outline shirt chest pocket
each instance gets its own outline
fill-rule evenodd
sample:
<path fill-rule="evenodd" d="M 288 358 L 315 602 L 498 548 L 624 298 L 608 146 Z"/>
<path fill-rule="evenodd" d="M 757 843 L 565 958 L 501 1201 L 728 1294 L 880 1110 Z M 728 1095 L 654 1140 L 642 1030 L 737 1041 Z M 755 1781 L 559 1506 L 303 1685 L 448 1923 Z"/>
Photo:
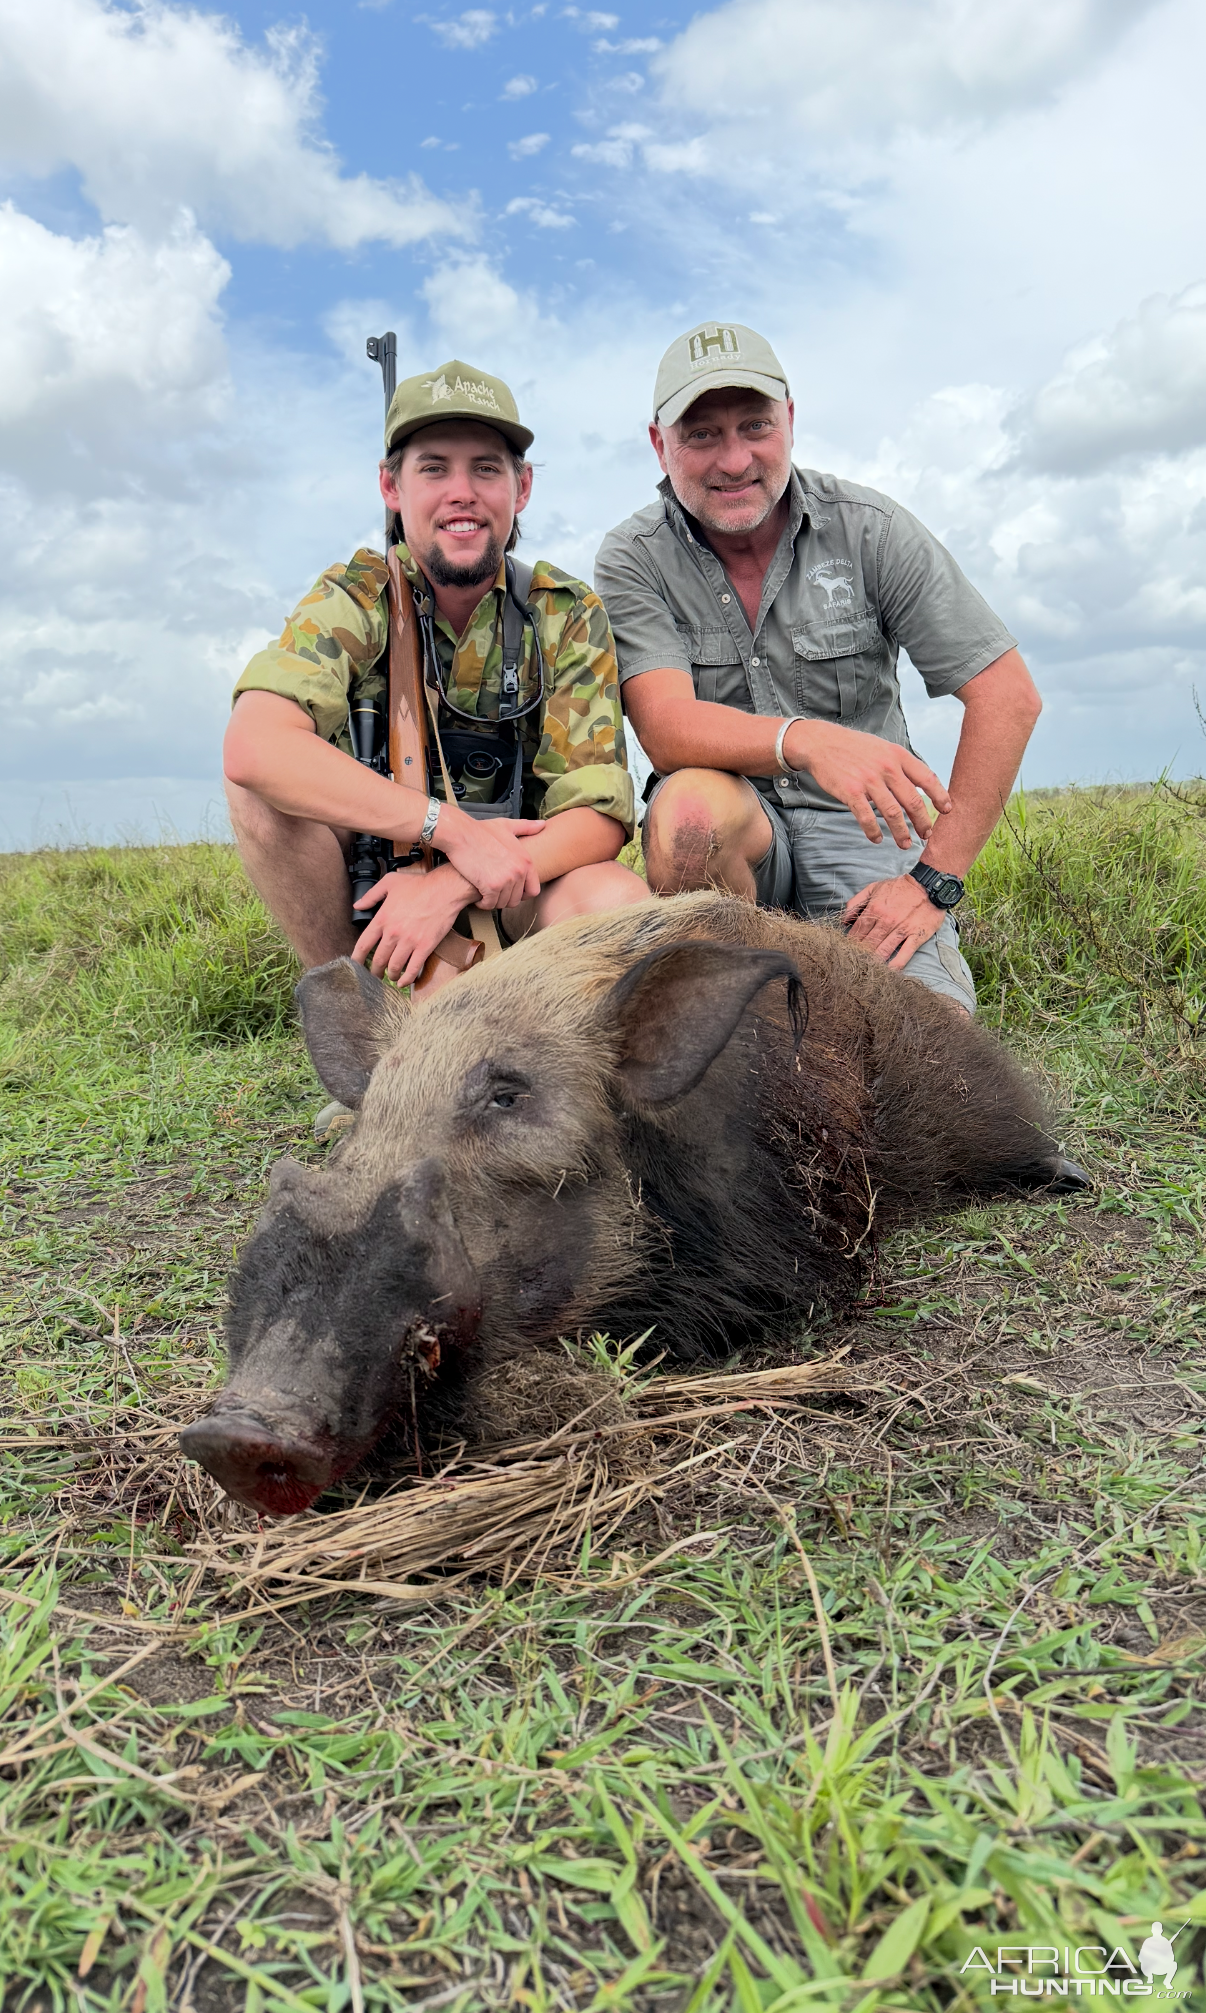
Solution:
<path fill-rule="evenodd" d="M 753 710 L 741 656 L 737 645 L 727 628 L 719 627 L 693 627 L 683 630 L 684 641 L 690 653 L 697 698 L 702 701 L 732 705 L 746 711 Z"/>
<path fill-rule="evenodd" d="M 866 613 L 840 623 L 817 622 L 792 629 L 795 664 L 796 699 L 801 711 L 815 717 L 852 721 L 867 710 L 882 679 L 888 648 L 875 620 Z"/>

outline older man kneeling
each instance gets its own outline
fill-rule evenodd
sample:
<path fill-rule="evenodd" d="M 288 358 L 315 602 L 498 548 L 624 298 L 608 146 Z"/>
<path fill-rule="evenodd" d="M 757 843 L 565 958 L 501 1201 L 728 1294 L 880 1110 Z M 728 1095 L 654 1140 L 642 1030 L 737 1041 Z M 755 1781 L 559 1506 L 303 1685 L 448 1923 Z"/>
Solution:
<path fill-rule="evenodd" d="M 658 500 L 609 532 L 598 554 L 595 577 L 615 634 L 625 708 L 660 778 L 649 800 L 643 837 L 650 883 L 660 893 L 717 885 L 759 903 L 841 920 L 868 950 L 974 1013 L 975 991 L 951 912 L 963 895 L 963 879 L 1001 815 L 1041 704 L 1014 641 L 942 545 L 906 510 L 872 489 L 792 465 L 793 406 L 783 368 L 767 342 L 748 328 L 709 322 L 671 344 L 658 371 L 650 436 L 664 474 Z M 899 648 L 905 647 L 931 695 L 956 694 L 965 711 L 949 790 L 910 747 L 896 675 Z"/>

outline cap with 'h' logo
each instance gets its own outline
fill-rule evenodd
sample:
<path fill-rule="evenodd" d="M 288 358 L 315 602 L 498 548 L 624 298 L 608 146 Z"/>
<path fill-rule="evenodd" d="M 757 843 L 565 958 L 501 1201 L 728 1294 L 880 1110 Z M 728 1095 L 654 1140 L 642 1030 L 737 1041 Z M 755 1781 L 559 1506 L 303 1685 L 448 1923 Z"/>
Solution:
<path fill-rule="evenodd" d="M 749 388 L 779 401 L 789 396 L 785 371 L 768 342 L 744 325 L 710 322 L 701 324 L 671 344 L 660 362 L 655 386 L 654 417 L 659 427 L 673 424 L 706 391 L 723 387 Z"/>

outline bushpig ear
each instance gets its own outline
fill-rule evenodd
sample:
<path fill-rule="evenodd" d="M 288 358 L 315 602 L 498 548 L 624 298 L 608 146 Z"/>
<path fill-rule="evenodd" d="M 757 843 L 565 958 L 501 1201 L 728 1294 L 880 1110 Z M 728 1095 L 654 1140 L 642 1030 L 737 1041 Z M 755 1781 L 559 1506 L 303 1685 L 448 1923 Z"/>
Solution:
<path fill-rule="evenodd" d="M 360 1105 L 376 1062 L 399 1034 L 410 1012 L 403 995 L 389 989 L 367 969 L 345 957 L 308 971 L 293 991 L 307 1047 L 321 1082 L 334 1098 L 353 1109 Z"/>
<path fill-rule="evenodd" d="M 691 941 L 652 952 L 633 966 L 615 986 L 604 1002 L 603 1012 L 618 1028 L 621 1039 L 619 1075 L 623 1098 L 630 1104 L 655 1105 L 670 1103 L 694 1089 L 735 1032 L 745 1010 L 762 987 L 779 978 L 787 979 L 793 1023 L 802 1029 L 797 1009 L 798 971 L 790 958 L 779 952 L 728 946 L 708 941 Z"/>

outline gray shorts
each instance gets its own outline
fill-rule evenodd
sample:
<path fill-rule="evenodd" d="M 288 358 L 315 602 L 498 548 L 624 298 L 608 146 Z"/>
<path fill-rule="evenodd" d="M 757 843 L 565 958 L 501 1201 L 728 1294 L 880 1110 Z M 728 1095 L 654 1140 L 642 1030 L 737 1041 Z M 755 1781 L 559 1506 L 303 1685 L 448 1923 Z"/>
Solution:
<path fill-rule="evenodd" d="M 848 900 L 871 883 L 908 873 L 924 850 L 920 839 L 906 852 L 899 849 L 881 819 L 884 838 L 878 846 L 868 840 L 852 813 L 843 807 L 830 810 L 780 808 L 755 792 L 772 828 L 772 843 L 754 869 L 758 905 L 795 910 L 811 921 L 838 921 Z M 938 930 L 901 969 L 937 993 L 945 994 L 974 1015 L 976 1004 L 973 977 L 959 946 L 959 933 L 952 915 L 945 915 Z M 648 800 L 650 807 L 661 785 L 660 781 Z"/>

